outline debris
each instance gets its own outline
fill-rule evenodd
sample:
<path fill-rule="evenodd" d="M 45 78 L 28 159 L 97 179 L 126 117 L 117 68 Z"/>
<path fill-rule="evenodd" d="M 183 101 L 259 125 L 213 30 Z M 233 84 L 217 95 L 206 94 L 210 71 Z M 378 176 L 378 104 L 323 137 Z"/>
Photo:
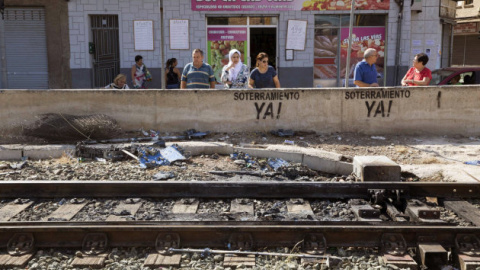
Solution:
<path fill-rule="evenodd" d="M 105 144 L 99 144 L 91 145 L 84 143 L 86 142 L 81 142 L 76 145 L 76 153 L 75 153 L 77 157 L 94 159 L 97 158 L 102 158 L 106 160 L 116 161 L 123 160 L 127 157 L 122 150 L 126 148 L 130 150 L 130 152 L 135 152 L 135 147 L 133 146 L 127 147 L 123 147 Z"/>
<path fill-rule="evenodd" d="M 26 160 L 23 161 L 18 163 L 10 164 L 10 168 L 13 169 L 22 169 L 24 166 L 25 164 L 26 166 L 27 162 Z"/>
<path fill-rule="evenodd" d="M 95 157 L 94 160 L 99 162 L 106 163 L 107 162 L 106 159 L 102 158 Z"/>
<path fill-rule="evenodd" d="M 280 158 L 269 158 L 267 162 L 270 167 L 274 170 L 276 171 L 280 168 L 282 167 L 286 167 L 290 165 L 288 162 Z"/>
<path fill-rule="evenodd" d="M 382 136 L 371 136 L 371 139 L 381 140 L 385 140 L 386 138 Z"/>
<path fill-rule="evenodd" d="M 279 172 L 274 172 L 254 171 L 211 171 L 208 173 L 212 174 L 226 176 L 235 175 L 233 174 L 240 175 L 247 175 L 263 177 L 265 176 L 270 177 L 276 176 L 282 174 Z"/>
<path fill-rule="evenodd" d="M 186 137 L 189 139 L 198 139 L 203 138 L 209 134 L 210 133 L 209 131 L 205 132 L 199 132 L 194 129 L 190 129 L 185 131 Z"/>
<path fill-rule="evenodd" d="M 140 147 L 137 149 L 139 154 L 140 168 L 149 168 L 157 166 L 169 165 L 174 162 L 180 160 L 185 160 L 186 158 L 182 155 L 183 150 L 176 144 L 160 150 L 158 148 L 148 147 Z"/>
<path fill-rule="evenodd" d="M 464 162 L 464 164 L 471 165 L 480 165 L 480 160 L 471 160 L 473 161 L 468 161 Z"/>
<path fill-rule="evenodd" d="M 113 138 L 119 134 L 121 130 L 115 119 L 107 115 L 102 114 L 84 115 L 72 115 L 57 113 L 50 113 L 38 116 L 38 120 L 30 126 L 24 129 L 24 135 L 42 138 L 50 142 L 56 142 L 69 141 L 105 139 Z"/>
<path fill-rule="evenodd" d="M 128 151 L 123 149 L 121 151 L 124 153 L 137 160 L 141 160 L 139 158 Z"/>
<path fill-rule="evenodd" d="M 175 177 L 175 174 L 172 172 L 159 172 L 155 174 L 154 174 L 152 178 L 152 179 L 156 181 L 163 180 L 167 180 Z"/>
<path fill-rule="evenodd" d="M 11 171 L 9 172 L 0 173 L 0 175 L 4 175 L 17 174 L 21 172 L 16 171 Z"/>
<path fill-rule="evenodd" d="M 0 164 L 0 170 L 7 169 L 9 168 L 9 165 L 5 164 Z"/>
<path fill-rule="evenodd" d="M 295 144 L 294 141 L 289 140 L 285 140 L 284 143 L 285 144 L 294 145 Z"/>
<path fill-rule="evenodd" d="M 292 130 L 287 130 L 280 129 L 276 130 L 272 130 L 270 133 L 273 135 L 275 135 L 281 137 L 285 137 L 294 136 L 295 134 L 296 133 Z"/>

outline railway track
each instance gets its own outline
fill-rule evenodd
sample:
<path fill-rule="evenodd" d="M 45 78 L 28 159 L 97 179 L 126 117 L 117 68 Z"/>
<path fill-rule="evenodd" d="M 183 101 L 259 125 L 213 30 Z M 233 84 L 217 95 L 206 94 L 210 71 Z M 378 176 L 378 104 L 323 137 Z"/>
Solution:
<path fill-rule="evenodd" d="M 441 183 L 365 182 L 361 183 L 259 182 L 169 182 L 162 183 L 134 181 L 124 182 L 19 181 L 5 181 L 0 183 L 0 246 L 7 247 L 8 254 L 0 257 L 0 266 L 7 268 L 24 264 L 35 254 L 35 250 L 52 248 L 71 249 L 79 251 L 72 265 L 102 268 L 109 251 L 113 248 L 149 247 L 153 250 L 144 264 L 154 268 L 163 265 L 178 265 L 181 258 L 176 252 L 190 252 L 185 248 L 204 249 L 208 247 L 221 254 L 221 249 L 231 254 L 240 249 L 237 265 L 253 260 L 242 252 L 281 247 L 297 247 L 301 253 L 313 256 L 302 260 L 331 265 L 331 269 L 336 269 L 331 260 L 327 263 L 330 248 L 364 247 L 377 249 L 390 264 L 418 269 L 423 265 L 433 269 L 447 263 L 455 264 L 466 270 L 480 265 L 476 255 L 480 254 L 480 212 L 475 204 L 480 195 L 478 184 L 460 183 Z M 105 218 L 90 220 L 85 217 L 96 206 L 104 208 Z M 30 217 L 42 206 L 54 205 L 37 218 L 21 218 L 23 213 L 30 211 Z M 446 220 L 441 217 L 446 210 L 459 218 L 456 220 Z M 337 208 L 337 215 L 332 215 L 332 205 L 339 204 L 344 208 Z M 144 214 L 156 209 L 156 215 L 146 219 Z M 411 250 L 415 251 L 417 257 L 411 258 Z M 224 256 L 232 264 L 230 256 Z M 216 203 L 223 206 L 215 208 Z"/>

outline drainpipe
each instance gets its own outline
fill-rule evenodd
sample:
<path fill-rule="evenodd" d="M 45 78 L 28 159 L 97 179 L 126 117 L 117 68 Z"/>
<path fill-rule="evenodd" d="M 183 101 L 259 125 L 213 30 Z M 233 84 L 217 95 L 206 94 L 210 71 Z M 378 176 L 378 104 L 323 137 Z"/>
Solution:
<path fill-rule="evenodd" d="M 397 23 L 397 32 L 396 45 L 396 49 L 397 53 L 395 58 L 395 62 L 394 75 L 395 73 L 394 80 L 394 86 L 398 85 L 399 77 L 399 73 L 400 59 L 401 53 L 400 48 L 401 38 L 402 24 L 403 14 L 404 0 L 395 0 L 395 1 L 399 7 L 399 11 Z"/>
<path fill-rule="evenodd" d="M 160 19 L 161 39 L 161 64 L 161 88 L 164 89 L 166 88 L 166 84 L 164 76 L 165 72 L 164 67 L 165 60 L 164 41 L 165 37 L 164 32 L 164 27 L 163 0 L 159 0 L 160 10 Z"/>

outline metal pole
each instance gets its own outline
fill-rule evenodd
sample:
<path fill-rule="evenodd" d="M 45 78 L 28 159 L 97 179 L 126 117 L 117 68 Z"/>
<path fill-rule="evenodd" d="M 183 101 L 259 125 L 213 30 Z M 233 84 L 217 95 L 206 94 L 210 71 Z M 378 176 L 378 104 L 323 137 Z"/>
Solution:
<path fill-rule="evenodd" d="M 165 50 L 164 45 L 165 35 L 164 28 L 165 24 L 164 23 L 164 15 L 163 0 L 159 0 L 160 10 L 160 20 L 161 40 L 161 69 L 160 67 L 161 73 L 161 88 L 164 89 L 166 88 L 165 75 L 166 70 L 163 68 L 165 68 L 164 64 L 166 63 L 165 58 Z"/>
<path fill-rule="evenodd" d="M 352 0 L 350 13 L 349 32 L 348 46 L 347 53 L 346 65 L 345 78 L 345 87 L 349 87 L 349 82 L 350 62 L 351 53 L 352 41 L 352 33 L 354 17 L 355 1 L 356 0 Z"/>

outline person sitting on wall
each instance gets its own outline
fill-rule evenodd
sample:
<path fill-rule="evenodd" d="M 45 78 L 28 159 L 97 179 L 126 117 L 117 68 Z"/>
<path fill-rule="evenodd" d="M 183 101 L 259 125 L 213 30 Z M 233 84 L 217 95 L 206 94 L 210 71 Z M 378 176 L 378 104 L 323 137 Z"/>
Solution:
<path fill-rule="evenodd" d="M 354 74 L 354 84 L 358 87 L 379 87 L 377 79 L 377 72 L 375 64 L 378 58 L 378 54 L 376 50 L 372 48 L 370 48 L 364 51 L 364 60 L 358 62 L 355 67 Z"/>
<path fill-rule="evenodd" d="M 246 65 L 242 63 L 241 58 L 241 52 L 235 49 L 231 49 L 229 53 L 229 60 L 228 64 L 223 67 L 222 72 L 221 79 L 225 86 L 225 89 L 242 89 L 247 88 L 248 84 L 249 73 L 249 69 Z"/>
<path fill-rule="evenodd" d="M 215 88 L 216 81 L 212 67 L 208 64 L 203 62 L 204 55 L 202 49 L 193 49 L 192 56 L 193 62 L 187 64 L 184 68 L 182 73 L 181 82 L 181 89 L 192 88 Z"/>
<path fill-rule="evenodd" d="M 414 56 L 413 62 L 413 66 L 409 69 L 404 77 L 401 82 L 401 86 L 428 86 L 432 78 L 432 74 L 430 70 L 425 66 L 429 60 L 428 55 L 424 53 L 420 53 Z"/>
<path fill-rule="evenodd" d="M 127 79 L 126 75 L 122 74 L 118 74 L 120 75 L 117 75 L 112 83 L 104 87 L 107 89 L 118 89 L 116 90 L 125 89 L 129 89 L 129 88 L 126 82 L 127 80 Z"/>

